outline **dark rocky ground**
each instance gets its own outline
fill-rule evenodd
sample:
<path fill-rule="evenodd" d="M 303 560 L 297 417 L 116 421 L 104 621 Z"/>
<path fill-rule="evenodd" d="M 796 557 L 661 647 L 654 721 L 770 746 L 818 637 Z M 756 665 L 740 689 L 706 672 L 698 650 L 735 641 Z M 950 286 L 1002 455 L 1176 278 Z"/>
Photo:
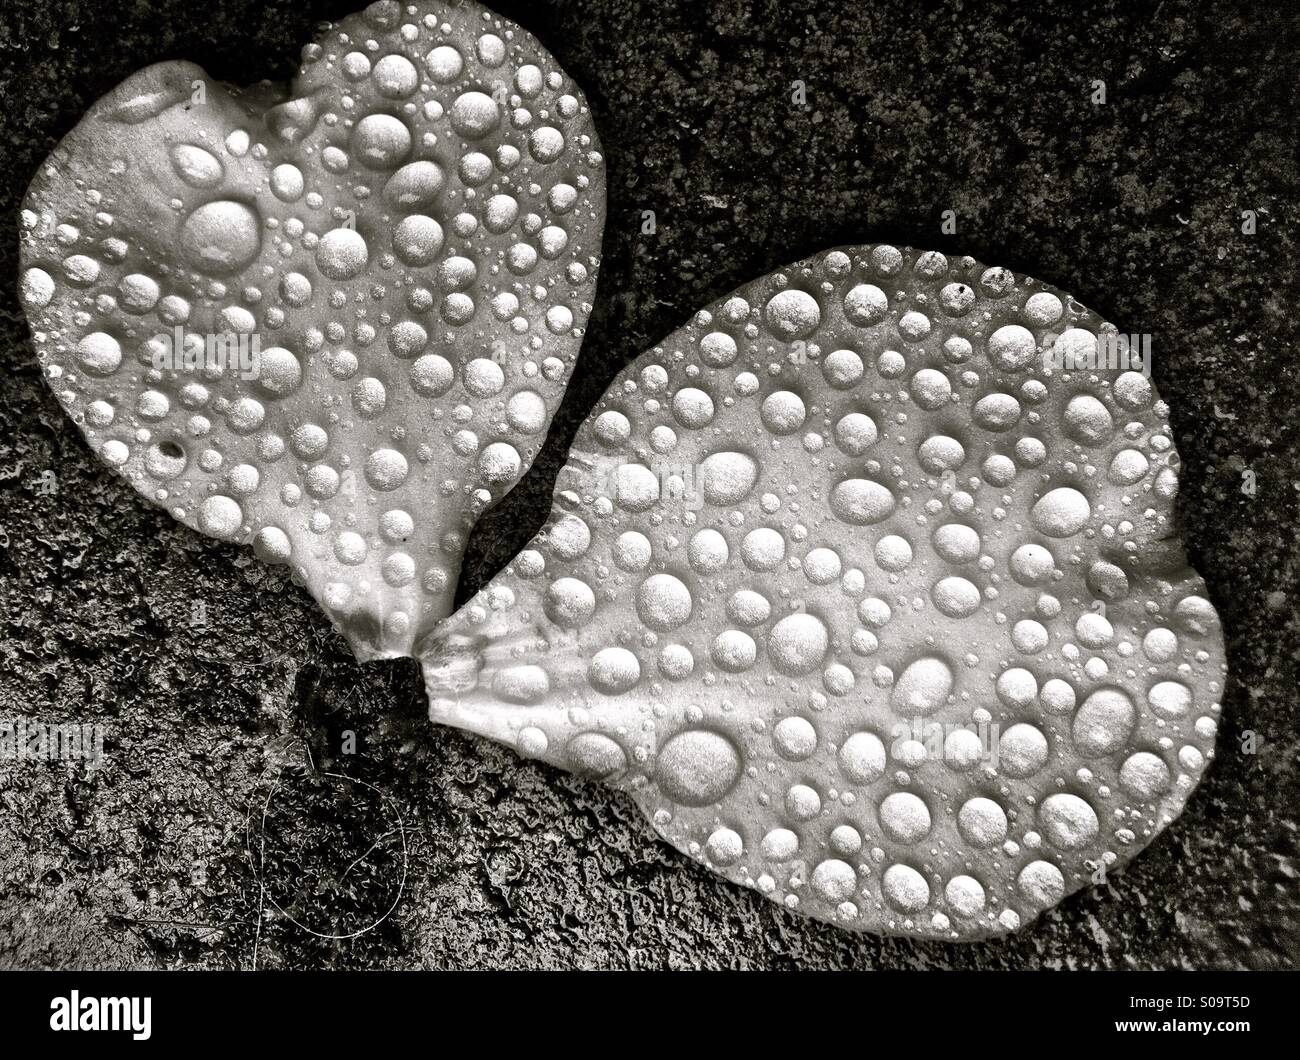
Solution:
<path fill-rule="evenodd" d="M 1189 550 L 1223 616 L 1232 671 L 1217 759 L 1182 818 L 1107 886 L 1074 896 L 1013 939 L 958 948 L 857 937 L 799 919 L 706 875 L 654 839 L 631 805 L 460 732 L 428 728 L 415 664 L 358 667 L 304 592 L 244 552 L 205 541 L 150 507 L 95 461 L 40 380 L 14 290 L 17 208 L 36 165 L 93 100 L 140 65 L 184 56 L 229 81 L 287 78 L 316 23 L 355 6 L 338 0 L 8 0 L 0 29 L 3 303 L 0 324 L 0 714 L 104 723 L 109 731 L 105 768 L 5 763 L 0 775 L 0 967 L 1104 967 L 1290 967 L 1300 951 L 1297 863 L 1297 520 L 1300 495 L 1295 103 L 1300 29 L 1283 4 L 958 4 L 933 15 L 917 4 L 810 0 L 499 2 L 494 6 L 536 33 L 589 94 L 608 156 L 610 204 L 599 296 L 580 370 L 532 475 L 476 530 L 459 596 L 486 581 L 539 527 L 568 439 L 619 367 L 720 293 L 830 244 L 886 240 L 961 252 L 1051 281 L 1129 331 L 1154 333 L 1156 382 L 1170 404 L 1185 471 L 1182 501 Z M 222 640 L 194 638 L 187 623 L 191 599 L 203 599 Z M 358 733 L 358 754 L 330 761 L 345 729 Z M 284 655 L 246 669 L 207 656 Z M 807 82 L 808 108 L 790 106 L 792 80 Z M 640 236 L 643 209 L 657 211 L 658 234 Z M 958 234 L 940 234 L 939 214 L 956 211 Z M 1243 209 L 1257 211 L 1258 234 L 1240 233 Z M 57 475 L 56 495 L 34 489 L 47 468 Z M 1241 493 L 1242 469 L 1256 472 L 1257 495 Z M 1105 106 L 1089 101 L 1096 78 L 1107 82 Z M 1246 733 L 1258 733 L 1258 753 L 1241 752 Z"/>

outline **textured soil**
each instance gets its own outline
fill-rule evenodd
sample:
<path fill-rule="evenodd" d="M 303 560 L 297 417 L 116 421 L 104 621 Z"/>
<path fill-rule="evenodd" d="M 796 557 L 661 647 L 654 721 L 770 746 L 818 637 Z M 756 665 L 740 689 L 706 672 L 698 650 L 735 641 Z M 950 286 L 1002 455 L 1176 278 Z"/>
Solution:
<path fill-rule="evenodd" d="M 0 716 L 105 725 L 103 766 L 0 762 L 0 967 L 743 967 L 1258 968 L 1294 966 L 1300 953 L 1297 540 L 1300 402 L 1294 106 L 1300 26 L 1284 5 L 1107 2 L 1076 5 L 954 4 L 934 15 L 917 3 L 810 0 L 499 2 L 494 6 L 535 33 L 587 91 L 607 153 L 610 197 L 603 270 L 582 364 L 532 473 L 475 531 L 463 573 L 462 601 L 492 576 L 540 526 L 569 438 L 619 368 L 710 300 L 779 265 L 833 244 L 888 241 L 968 254 L 1056 284 L 1128 331 L 1153 334 L 1154 377 L 1172 415 L 1184 468 L 1181 508 L 1188 550 L 1223 618 L 1231 670 L 1217 757 L 1181 819 L 1108 884 L 1076 895 L 1009 940 L 955 947 L 862 937 L 803 920 L 710 876 L 654 839 L 631 803 L 473 737 L 428 725 L 415 663 L 357 665 L 304 592 L 245 552 L 204 540 L 145 503 L 96 461 L 41 380 L 16 300 L 17 208 L 39 162 L 91 102 L 139 66 L 187 57 L 223 80 L 287 79 L 316 24 L 354 5 L 287 0 L 8 0 L 0 34 L 0 195 L 0 629 Z M 207 608 L 206 630 L 189 625 L 196 600 Z M 641 235 L 642 210 L 656 211 L 657 233 Z M 805 82 L 807 106 L 791 104 L 793 81 Z M 1242 210 L 1255 211 L 1257 233 L 1242 234 Z M 956 212 L 957 234 L 940 231 L 944 210 Z"/>

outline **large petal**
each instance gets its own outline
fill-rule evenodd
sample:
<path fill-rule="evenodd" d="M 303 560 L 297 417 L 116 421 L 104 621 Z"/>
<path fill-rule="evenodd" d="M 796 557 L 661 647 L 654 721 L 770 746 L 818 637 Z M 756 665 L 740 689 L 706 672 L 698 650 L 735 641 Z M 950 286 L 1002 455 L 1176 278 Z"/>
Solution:
<path fill-rule="evenodd" d="M 326 29 L 306 50 L 294 84 L 244 90 L 216 83 L 192 63 L 170 62 L 142 70 L 99 101 L 42 165 L 30 188 L 23 215 L 21 292 L 46 380 L 96 452 L 147 498 L 190 526 L 221 540 L 250 543 L 268 561 L 289 563 L 364 658 L 407 655 L 422 632 L 449 612 L 466 537 L 480 513 L 507 492 L 533 459 L 573 369 L 593 295 L 604 216 L 603 158 L 583 95 L 534 37 L 474 2 L 403 4 L 381 2 Z"/>
<path fill-rule="evenodd" d="M 761 278 L 709 306 L 620 374 L 577 436 L 545 529 L 490 585 L 436 631 L 424 660 L 433 720 L 486 735 L 553 764 L 628 789 L 661 836 L 711 869 L 794 910 L 856 930 L 960 940 L 1010 931 L 1133 856 L 1178 815 L 1212 755 L 1226 668 L 1217 616 L 1175 539 L 1176 451 L 1142 341 L 1110 342 L 1116 331 L 1066 295 L 1001 268 L 883 245 L 836 248 Z"/>

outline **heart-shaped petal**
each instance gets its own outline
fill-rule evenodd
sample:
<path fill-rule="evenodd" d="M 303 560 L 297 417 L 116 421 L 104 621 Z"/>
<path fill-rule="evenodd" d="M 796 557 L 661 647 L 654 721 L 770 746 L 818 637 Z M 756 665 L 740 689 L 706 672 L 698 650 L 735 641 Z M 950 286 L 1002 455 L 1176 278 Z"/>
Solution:
<path fill-rule="evenodd" d="M 21 293 L 47 381 L 96 452 L 144 496 L 193 528 L 221 540 L 251 543 L 263 560 L 289 563 L 364 659 L 408 655 L 422 632 L 449 612 L 466 537 L 479 514 L 509 490 L 536 454 L 575 363 L 595 285 L 604 215 L 603 159 L 584 96 L 531 34 L 468 0 L 456 3 L 378 3 L 326 29 L 304 52 L 302 70 L 288 90 L 266 85 L 245 91 L 213 82 L 195 65 L 175 61 L 144 69 L 101 100 L 52 153 L 32 182 L 23 216 Z"/>
<path fill-rule="evenodd" d="M 1178 457 L 1141 341 L 1122 342 L 1094 313 L 1032 279 L 935 253 L 866 246 L 833 250 L 761 278 L 708 307 L 621 373 L 576 438 L 547 527 L 490 585 L 432 634 L 424 662 L 433 720 L 481 733 L 560 767 L 628 789 L 663 838 L 725 877 L 806 914 L 855 930 L 962 940 L 1008 932 L 1133 856 L 1178 815 L 1212 755 L 1226 664 L 1216 613 L 1173 536 Z"/>

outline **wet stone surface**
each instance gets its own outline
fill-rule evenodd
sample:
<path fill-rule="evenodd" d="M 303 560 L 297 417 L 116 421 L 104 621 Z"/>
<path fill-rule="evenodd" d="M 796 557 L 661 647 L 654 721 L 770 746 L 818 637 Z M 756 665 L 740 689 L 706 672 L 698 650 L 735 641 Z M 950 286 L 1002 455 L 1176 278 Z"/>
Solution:
<path fill-rule="evenodd" d="M 743 4 L 716 8 L 628 2 L 497 6 L 538 38 L 586 92 L 604 149 L 609 199 L 602 268 L 579 368 L 526 481 L 483 518 L 470 539 L 458 599 L 469 600 L 540 529 L 571 438 L 617 372 L 711 301 L 774 268 L 826 247 L 871 241 L 969 254 L 1068 291 L 1126 332 L 1153 335 L 1153 372 L 1180 454 L 1182 541 L 1222 618 L 1229 668 L 1216 756 L 1180 818 L 1107 884 L 1072 895 L 1014 936 L 963 946 L 849 935 L 712 878 L 656 839 L 632 804 L 484 740 L 429 725 L 417 666 L 401 662 L 358 666 L 305 591 L 243 551 L 204 540 L 147 505 L 99 464 L 43 384 L 17 300 L 17 214 L 27 180 L 93 101 L 146 63 L 183 57 L 232 82 L 289 78 L 318 20 L 346 16 L 353 5 L 215 4 L 200 26 L 176 7 L 17 5 L 0 41 L 0 71 L 15 135 L 5 140 L 7 293 L 0 461 L 0 699 L 8 716 L 104 725 L 104 766 L 4 762 L 0 779 L 0 960 L 7 966 L 330 967 L 482 966 L 1051 967 L 1279 966 L 1296 953 L 1296 494 L 1293 233 L 1296 174 L 1286 116 L 1296 51 L 1265 9 L 1227 14 L 1184 4 L 1091 6 L 1056 22 L 1008 6 L 931 17 L 905 5 Z M 372 846 L 398 816 L 402 841 Z M 806 107 L 791 104 L 793 81 L 806 83 Z M 1242 234 L 1242 210 L 1256 211 L 1256 234 Z M 1091 102 L 1096 78 L 1107 84 L 1106 104 Z"/>

